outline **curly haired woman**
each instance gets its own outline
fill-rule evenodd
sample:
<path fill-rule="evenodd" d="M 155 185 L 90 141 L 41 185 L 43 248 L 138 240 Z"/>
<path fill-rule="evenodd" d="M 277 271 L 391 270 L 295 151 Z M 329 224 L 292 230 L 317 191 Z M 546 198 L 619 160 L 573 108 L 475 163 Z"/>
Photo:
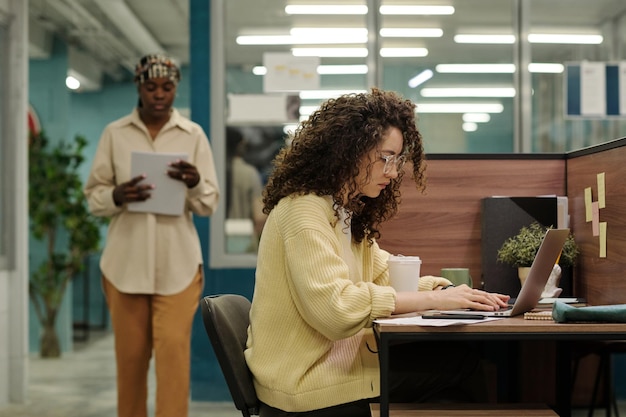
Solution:
<path fill-rule="evenodd" d="M 388 254 L 377 245 L 380 224 L 396 215 L 400 197 L 400 183 L 405 173 L 403 169 L 405 162 L 418 189 L 424 189 L 424 154 L 421 136 L 416 126 L 415 105 L 393 93 L 373 88 L 371 93 L 347 95 L 327 101 L 298 128 L 289 147 L 284 148 L 274 160 L 275 167 L 264 192 L 264 211 L 268 217 L 261 237 L 246 354 L 261 405 L 261 417 L 302 416 L 370 416 L 369 401 L 379 396 L 379 368 L 375 341 L 371 328 L 374 320 L 388 315 L 430 309 L 473 308 L 491 311 L 505 306 L 508 296 L 492 294 L 462 286 L 439 291 L 450 282 L 440 277 L 421 277 L 418 292 L 397 292 L 389 285 Z M 406 344 L 393 347 L 391 355 L 391 400 L 404 402 L 446 399 L 450 389 L 467 401 L 484 399 L 484 384 L 479 371 L 478 358 L 459 346 Z"/>

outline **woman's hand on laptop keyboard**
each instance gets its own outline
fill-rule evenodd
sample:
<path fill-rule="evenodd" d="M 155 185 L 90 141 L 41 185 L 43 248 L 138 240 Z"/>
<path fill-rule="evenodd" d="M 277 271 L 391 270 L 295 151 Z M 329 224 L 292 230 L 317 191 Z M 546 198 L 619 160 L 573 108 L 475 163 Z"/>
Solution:
<path fill-rule="evenodd" d="M 510 297 L 506 295 L 495 293 L 491 293 L 477 289 L 473 289 L 465 285 L 448 288 L 444 291 L 436 291 L 439 301 L 439 305 L 438 309 L 459 309 L 457 308 L 485 311 L 494 311 L 505 307 L 509 307 L 507 303 Z"/>
<path fill-rule="evenodd" d="M 418 311 L 422 311 L 434 309 L 439 310 L 470 309 L 482 311 L 494 311 L 506 307 L 510 296 L 495 293 L 491 293 L 476 289 L 473 289 L 465 285 L 454 287 L 450 287 L 445 290 L 406 292 L 397 292 L 396 297 L 396 305 L 393 314 L 399 314 Z"/>

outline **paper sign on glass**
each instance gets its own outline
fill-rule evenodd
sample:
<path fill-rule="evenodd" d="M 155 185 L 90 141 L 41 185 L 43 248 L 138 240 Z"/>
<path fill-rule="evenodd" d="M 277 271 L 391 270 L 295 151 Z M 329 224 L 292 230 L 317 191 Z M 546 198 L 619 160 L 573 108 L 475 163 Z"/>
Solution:
<path fill-rule="evenodd" d="M 141 152 L 132 152 L 131 157 L 131 178 L 143 174 L 147 177 L 139 183 L 142 184 L 154 184 L 155 188 L 151 192 L 151 197 L 143 202 L 138 202 L 128 203 L 128 210 L 134 212 L 145 212 L 177 216 L 183 214 L 187 187 L 183 182 L 170 178 L 166 172 L 170 169 L 169 164 L 177 160 L 187 160 L 189 155 L 182 153 L 163 153 Z"/>

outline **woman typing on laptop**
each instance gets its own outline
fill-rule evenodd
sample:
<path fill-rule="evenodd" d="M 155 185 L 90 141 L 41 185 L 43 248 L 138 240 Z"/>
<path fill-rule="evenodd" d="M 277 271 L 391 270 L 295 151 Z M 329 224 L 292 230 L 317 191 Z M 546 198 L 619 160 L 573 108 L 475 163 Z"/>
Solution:
<path fill-rule="evenodd" d="M 377 245 L 380 224 L 396 215 L 400 197 L 400 183 L 404 175 L 403 166 L 408 160 L 411 176 L 418 188 L 424 189 L 424 157 L 421 136 L 416 127 L 415 105 L 393 93 L 372 89 L 371 93 L 342 96 L 326 102 L 297 129 L 290 146 L 280 152 L 264 193 L 264 211 L 268 216 L 260 241 L 254 294 L 251 311 L 246 356 L 261 404 L 260 417 L 370 416 L 369 402 L 379 396 L 379 371 L 376 343 L 371 328 L 373 320 L 393 314 L 432 309 L 471 308 L 491 312 L 505 306 L 509 296 L 489 293 L 464 286 L 435 291 L 451 283 L 440 277 L 420 277 L 420 292 L 397 292 L 389 285 L 388 254 Z M 391 355 L 391 400 L 398 402 L 434 401 L 438 400 L 485 401 L 486 391 L 477 356 L 466 344 L 426 344 L 406 344 L 394 346 Z"/>

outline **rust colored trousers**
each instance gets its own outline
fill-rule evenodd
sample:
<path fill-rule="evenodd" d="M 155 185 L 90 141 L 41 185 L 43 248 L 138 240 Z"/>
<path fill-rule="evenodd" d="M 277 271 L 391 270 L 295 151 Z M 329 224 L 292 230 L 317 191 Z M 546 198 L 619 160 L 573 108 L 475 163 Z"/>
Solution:
<path fill-rule="evenodd" d="M 151 357 L 154 351 L 156 387 L 155 417 L 184 417 L 188 416 L 190 375 L 190 351 L 192 322 L 198 307 L 203 285 L 201 266 L 191 284 L 182 292 L 172 295 L 138 294 L 121 293 L 103 276 L 103 287 L 111 317 L 115 340 L 115 349 L 117 372 L 118 417 L 147 417 L 148 375 Z"/>

